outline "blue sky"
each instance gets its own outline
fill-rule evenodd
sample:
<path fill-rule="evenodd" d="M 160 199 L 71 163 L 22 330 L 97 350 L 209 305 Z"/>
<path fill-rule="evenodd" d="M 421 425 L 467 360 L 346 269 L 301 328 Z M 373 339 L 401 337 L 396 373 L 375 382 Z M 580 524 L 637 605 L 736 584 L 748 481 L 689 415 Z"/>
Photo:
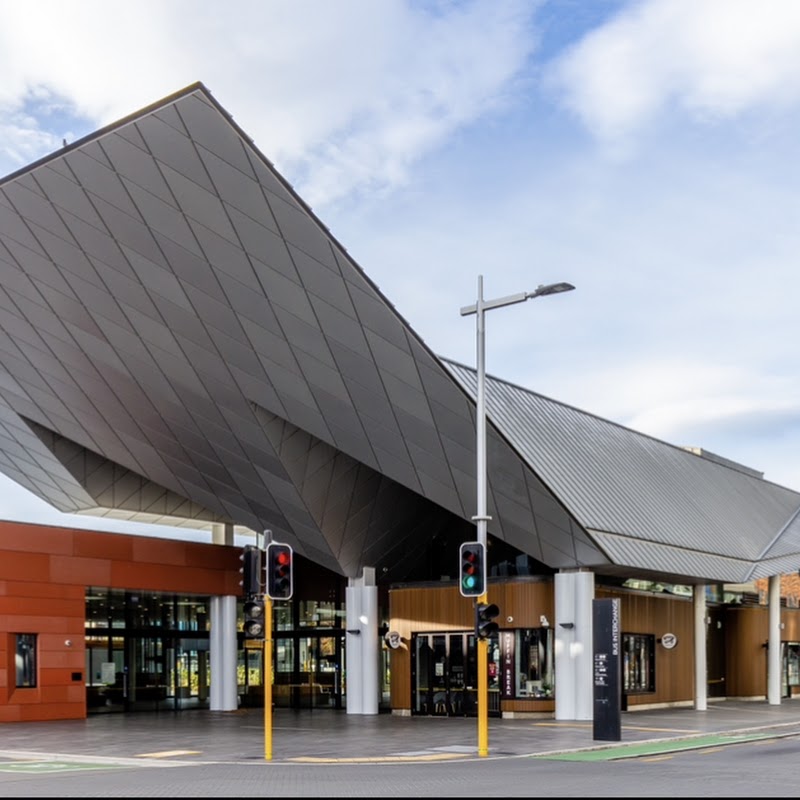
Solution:
<path fill-rule="evenodd" d="M 434 351 L 469 365 L 475 365 L 475 317 L 461 317 L 458 309 L 475 301 L 479 274 L 488 299 L 569 280 L 577 291 L 491 312 L 486 319 L 487 372 L 673 444 L 701 447 L 764 472 L 767 479 L 800 491 L 800 357 L 797 334 L 800 287 L 800 4 L 793 0 L 489 0 L 482 2 L 375 0 L 241 0 L 234 5 L 198 0 L 141 0 L 137 4 L 3 1 L 0 5 L 0 174 L 6 174 L 198 80 L 208 87 Z M 0 518 L 72 524 L 25 492 L 4 480 Z"/>

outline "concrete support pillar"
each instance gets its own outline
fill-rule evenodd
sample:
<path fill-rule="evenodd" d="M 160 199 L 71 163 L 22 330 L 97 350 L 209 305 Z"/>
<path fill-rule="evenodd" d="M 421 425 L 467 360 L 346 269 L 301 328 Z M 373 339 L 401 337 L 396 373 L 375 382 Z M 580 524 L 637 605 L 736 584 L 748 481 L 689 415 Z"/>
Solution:
<path fill-rule="evenodd" d="M 566 720 L 593 720 L 593 626 L 594 574 L 590 572 L 562 572 L 555 575 L 555 718 Z"/>
<path fill-rule="evenodd" d="M 781 702 L 781 633 L 780 610 L 780 594 L 781 582 L 780 575 L 769 576 L 768 593 L 768 603 L 769 627 L 768 632 L 767 699 L 769 704 L 778 706 Z"/>
<path fill-rule="evenodd" d="M 234 543 L 234 528 L 233 524 L 227 523 L 214 523 L 212 526 L 212 544 L 216 544 L 232 546 Z"/>
<path fill-rule="evenodd" d="M 377 714 L 379 709 L 380 681 L 380 654 L 378 630 L 378 597 L 374 568 L 364 568 L 361 577 L 348 580 L 346 591 L 346 714 Z"/>
<path fill-rule="evenodd" d="M 210 711 L 232 711 L 238 708 L 237 653 L 237 598 L 233 596 L 217 596 L 211 598 L 210 607 L 210 668 L 211 672 L 210 693 Z"/>
<path fill-rule="evenodd" d="M 706 587 L 703 583 L 693 587 L 694 633 L 694 658 L 695 694 L 694 709 L 701 711 L 707 710 L 707 617 Z"/>

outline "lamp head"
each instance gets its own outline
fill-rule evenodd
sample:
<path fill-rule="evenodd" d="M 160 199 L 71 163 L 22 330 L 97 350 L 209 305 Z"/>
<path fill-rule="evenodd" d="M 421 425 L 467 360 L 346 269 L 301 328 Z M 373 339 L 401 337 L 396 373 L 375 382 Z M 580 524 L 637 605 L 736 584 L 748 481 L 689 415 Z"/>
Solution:
<path fill-rule="evenodd" d="M 575 289 L 574 285 L 566 282 L 560 282 L 556 283 L 544 285 L 539 285 L 535 291 L 527 294 L 528 299 L 543 296 L 565 292 Z"/>

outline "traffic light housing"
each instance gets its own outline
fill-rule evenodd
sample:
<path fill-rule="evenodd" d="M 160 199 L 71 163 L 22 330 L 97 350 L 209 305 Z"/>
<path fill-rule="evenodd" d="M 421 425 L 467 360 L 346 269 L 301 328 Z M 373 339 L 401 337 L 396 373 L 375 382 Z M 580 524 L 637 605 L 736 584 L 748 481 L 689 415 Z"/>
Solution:
<path fill-rule="evenodd" d="M 242 587 L 242 594 L 247 599 L 254 595 L 262 594 L 261 566 L 262 564 L 261 557 L 262 553 L 261 549 L 253 545 L 245 545 L 240 558 L 242 565 L 239 570 L 242 576 L 240 583 Z"/>
<path fill-rule="evenodd" d="M 244 615 L 243 630 L 247 639 L 263 639 L 265 631 L 265 604 L 262 597 L 254 595 L 245 600 L 243 609 Z"/>
<path fill-rule="evenodd" d="M 275 542 L 270 542 L 267 547 L 267 595 L 274 600 L 287 600 L 291 598 L 293 593 L 293 551 L 291 545 Z"/>
<path fill-rule="evenodd" d="M 495 604 L 476 603 L 476 611 L 475 634 L 478 639 L 487 639 L 499 632 L 499 624 L 493 620 L 500 614 L 499 607 Z"/>
<path fill-rule="evenodd" d="M 480 597 L 486 592 L 486 575 L 485 546 L 479 542 L 467 542 L 461 544 L 459 562 L 459 585 L 462 596 L 469 597 Z"/>

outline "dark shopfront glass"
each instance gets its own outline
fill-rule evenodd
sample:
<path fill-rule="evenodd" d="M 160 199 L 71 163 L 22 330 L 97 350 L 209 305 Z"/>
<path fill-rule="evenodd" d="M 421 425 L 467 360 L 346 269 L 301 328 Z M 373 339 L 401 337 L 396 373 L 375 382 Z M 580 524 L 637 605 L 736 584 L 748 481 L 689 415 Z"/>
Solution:
<path fill-rule="evenodd" d="M 129 591 L 90 587 L 86 594 L 86 664 L 87 710 L 91 713 L 148 710 L 180 710 L 192 708 L 208 708 L 210 672 L 208 620 L 209 597 L 205 596 L 163 594 L 149 591 Z"/>
<path fill-rule="evenodd" d="M 623 633 L 622 642 L 623 692 L 627 694 L 644 693 L 651 693 L 655 691 L 655 636 L 650 634 L 641 634 Z"/>
<path fill-rule="evenodd" d="M 420 633 L 412 635 L 412 714 L 435 716 L 475 716 L 477 712 L 478 680 L 476 639 L 474 633 L 459 632 L 455 633 Z M 488 712 L 490 716 L 500 716 L 501 674 L 501 662 L 499 638 L 495 635 L 489 639 L 487 656 Z"/>
<path fill-rule="evenodd" d="M 36 657 L 37 645 L 37 634 L 15 634 L 15 688 L 35 688 L 37 684 L 37 661 Z"/>
<path fill-rule="evenodd" d="M 477 713 L 477 693 L 478 687 L 476 639 L 473 633 L 458 632 L 454 633 L 418 633 L 412 635 L 412 714 L 437 716 L 471 716 Z M 489 639 L 487 653 L 488 708 L 490 715 L 500 716 L 500 700 L 546 700 L 554 698 L 554 634 L 548 626 L 534 629 L 503 630 Z"/>

